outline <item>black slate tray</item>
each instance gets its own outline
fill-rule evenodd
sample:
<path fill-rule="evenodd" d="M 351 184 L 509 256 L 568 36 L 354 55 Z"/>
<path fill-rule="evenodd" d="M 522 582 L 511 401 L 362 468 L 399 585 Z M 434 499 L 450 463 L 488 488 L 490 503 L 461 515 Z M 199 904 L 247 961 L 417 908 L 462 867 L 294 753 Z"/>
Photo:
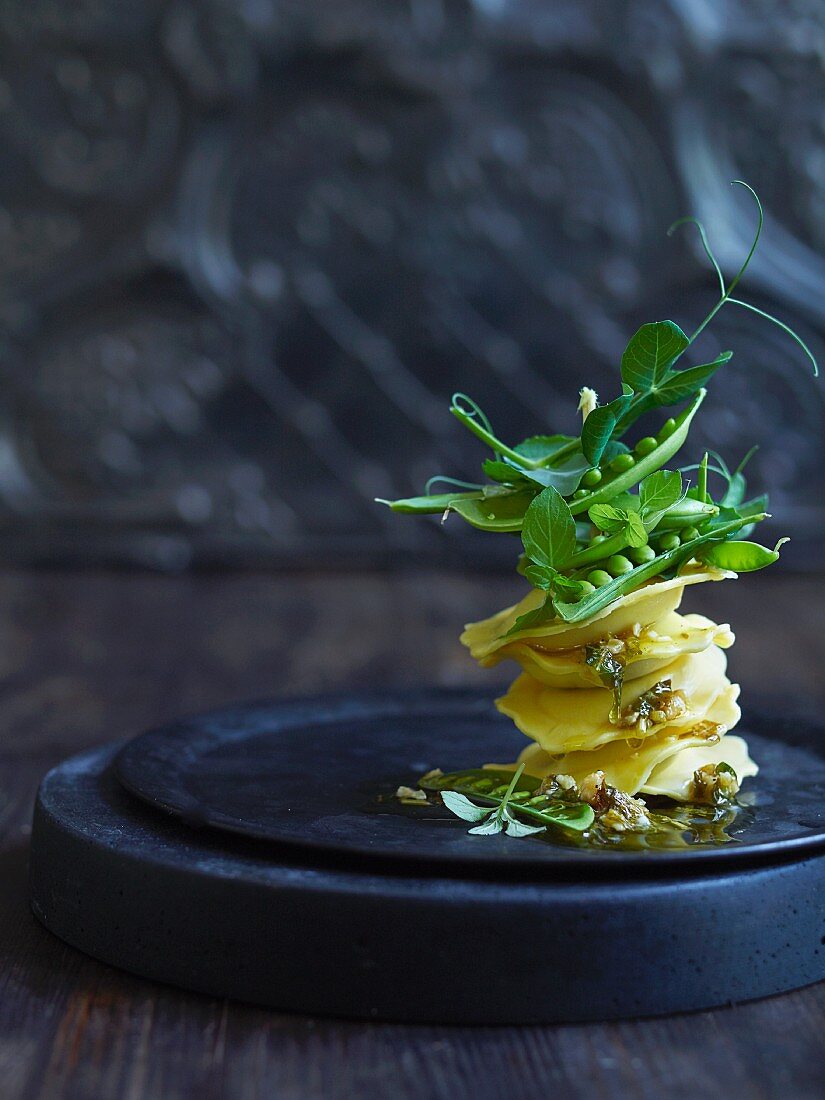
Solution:
<path fill-rule="evenodd" d="M 764 773 L 746 786 L 755 817 L 747 830 L 727 846 L 658 852 L 609 852 L 561 848 L 536 840 L 468 837 L 465 824 L 441 811 L 399 811 L 377 799 L 435 764 L 446 770 L 513 756 L 522 740 L 479 693 L 436 691 L 249 705 L 201 716 L 68 761 L 46 776 L 39 793 L 32 836 L 32 905 L 40 920 L 66 941 L 105 961 L 146 976 L 197 990 L 297 1011 L 412 1021 L 515 1023 L 602 1019 L 689 1010 L 776 993 L 825 978 L 825 764 L 821 726 L 762 715 L 749 719 L 747 733 Z"/>

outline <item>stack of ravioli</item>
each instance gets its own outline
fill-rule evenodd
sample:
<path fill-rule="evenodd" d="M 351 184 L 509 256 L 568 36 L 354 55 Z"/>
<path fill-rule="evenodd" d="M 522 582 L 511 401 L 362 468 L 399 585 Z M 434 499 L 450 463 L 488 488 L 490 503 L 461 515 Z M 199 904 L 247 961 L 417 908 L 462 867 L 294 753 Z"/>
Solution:
<path fill-rule="evenodd" d="M 734 768 L 740 781 L 758 772 L 743 738 L 728 733 L 739 721 L 738 687 L 726 677 L 726 650 L 735 640 L 728 625 L 718 625 L 700 615 L 678 613 L 685 586 L 735 575 L 698 566 L 673 579 L 650 583 L 623 597 L 586 622 L 570 625 L 559 620 L 511 633 L 517 618 L 543 603 L 545 593 L 533 590 L 518 604 L 480 622 L 467 625 L 461 639 L 481 666 L 490 667 L 512 658 L 524 670 L 496 705 L 533 742 L 519 756 L 527 773 L 541 777 L 550 774 L 570 774 L 578 783 L 596 771 L 603 771 L 607 783 L 630 794 L 663 795 L 682 802 L 690 799 L 694 773 L 703 766 L 725 762 Z M 612 689 L 587 661 L 595 646 L 612 647 L 624 655 L 621 710 L 617 712 Z M 635 704 L 655 696 L 656 689 L 676 692 L 678 705 L 669 716 L 632 722 Z"/>

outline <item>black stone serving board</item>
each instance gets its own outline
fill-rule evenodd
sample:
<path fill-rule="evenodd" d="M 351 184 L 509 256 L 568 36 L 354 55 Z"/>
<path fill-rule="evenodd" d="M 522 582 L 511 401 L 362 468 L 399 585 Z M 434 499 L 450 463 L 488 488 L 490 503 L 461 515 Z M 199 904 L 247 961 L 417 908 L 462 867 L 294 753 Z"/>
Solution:
<path fill-rule="evenodd" d="M 825 758 L 815 748 L 825 745 L 823 730 L 763 712 L 753 713 L 743 730 L 762 769 L 758 778 L 746 781 L 742 798 L 753 810 L 733 832 L 733 844 L 632 852 L 564 847 L 538 839 L 515 841 L 510 837 L 469 837 L 468 826 L 441 807 L 402 808 L 392 796 L 400 784 L 411 785 L 432 766 L 448 771 L 514 760 L 526 740 L 494 709 L 489 692 L 432 689 L 418 692 L 336 696 L 236 706 L 180 721 L 137 737 L 119 752 L 114 768 L 122 784 L 153 807 L 176 814 L 188 824 L 208 826 L 277 844 L 279 851 L 298 849 L 317 856 L 408 861 L 445 873 L 460 873 L 461 866 L 526 874 L 561 865 L 583 871 L 620 865 L 626 873 L 662 865 L 784 858 L 825 847 Z M 796 743 L 781 739 L 784 730 Z"/>
<path fill-rule="evenodd" d="M 66 942 L 104 961 L 146 977 L 202 992 L 294 1011 L 416 1022 L 500 1024 L 611 1019 L 698 1009 L 782 992 L 825 977 L 825 850 L 812 837 L 764 840 L 758 859 L 732 856 L 716 863 L 651 859 L 633 863 L 614 853 L 562 853 L 519 863 L 491 855 L 464 862 L 424 851 L 443 839 L 489 852 L 486 838 L 468 838 L 460 821 L 434 826 L 411 819 L 379 818 L 376 823 L 414 835 L 415 861 L 331 846 L 329 837 L 314 848 L 206 827 L 196 828 L 132 795 L 117 781 L 112 763 L 119 746 L 107 746 L 67 761 L 46 776 L 37 795 L 31 846 L 31 901 L 36 917 Z M 529 840 L 504 840 L 514 861 L 536 845 Z M 359 817 L 351 807 L 335 826 L 341 836 Z M 235 710 L 236 715 L 280 712 L 277 707 Z M 386 740 L 373 746 L 378 758 Z"/>

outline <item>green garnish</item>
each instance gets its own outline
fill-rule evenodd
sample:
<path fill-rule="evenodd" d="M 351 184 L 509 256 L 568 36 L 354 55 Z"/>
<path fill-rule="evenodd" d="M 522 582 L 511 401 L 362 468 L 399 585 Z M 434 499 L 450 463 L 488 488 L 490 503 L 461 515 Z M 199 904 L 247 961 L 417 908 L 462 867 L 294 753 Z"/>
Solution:
<path fill-rule="evenodd" d="M 755 525 L 768 517 L 766 497 L 747 498 L 744 470 L 751 451 L 732 473 L 720 455 L 709 451 L 698 464 L 673 471 L 665 468 L 686 441 L 693 420 L 705 397 L 705 386 L 733 356 L 727 350 L 708 363 L 679 368 L 678 362 L 724 305 L 740 306 L 780 327 L 803 350 L 819 374 L 811 349 L 786 324 L 734 295 L 760 240 L 764 216 L 759 198 L 749 185 L 736 179 L 757 202 L 758 224 L 750 250 L 735 276 L 727 283 L 710 247 L 704 228 L 695 218 L 683 218 L 670 227 L 669 234 L 682 224 L 694 224 L 719 282 L 720 298 L 690 337 L 671 319 L 645 324 L 631 338 L 620 360 L 621 393 L 600 407 L 592 390 L 582 389 L 583 424 L 579 435 L 534 435 L 512 446 L 498 438 L 487 415 L 467 394 L 455 393 L 449 411 L 493 453 L 482 465 L 488 482 L 475 484 L 441 477 L 430 480 L 454 485 L 457 490 L 381 503 L 400 513 L 455 513 L 480 530 L 521 533 L 524 552 L 518 568 L 532 585 L 546 594 L 542 606 L 518 618 L 509 635 L 552 620 L 580 623 L 648 580 L 674 578 L 690 560 L 721 569 L 747 572 L 775 562 L 783 539 L 772 550 L 746 540 Z M 682 412 L 665 420 L 656 435 L 644 435 L 631 447 L 623 439 L 643 413 L 688 402 Z M 715 499 L 709 483 L 711 474 L 723 480 L 723 491 Z"/>
<path fill-rule="evenodd" d="M 585 662 L 599 678 L 604 686 L 611 688 L 613 693 L 613 704 L 610 714 L 611 720 L 617 721 L 621 714 L 623 689 L 625 669 L 625 660 L 621 655 L 612 651 L 608 642 L 589 644 L 585 646 Z"/>
<path fill-rule="evenodd" d="M 418 784 L 425 790 L 437 791 L 450 811 L 464 820 L 478 823 L 468 831 L 472 834 L 489 835 L 504 832 L 509 836 L 521 837 L 544 832 L 547 826 L 560 827 L 582 833 L 594 822 L 595 814 L 587 803 L 565 801 L 540 792 L 541 780 L 525 775 L 523 763 L 512 774 L 491 769 L 479 769 L 423 778 Z M 525 817 L 536 824 L 525 824 L 519 817 Z"/>

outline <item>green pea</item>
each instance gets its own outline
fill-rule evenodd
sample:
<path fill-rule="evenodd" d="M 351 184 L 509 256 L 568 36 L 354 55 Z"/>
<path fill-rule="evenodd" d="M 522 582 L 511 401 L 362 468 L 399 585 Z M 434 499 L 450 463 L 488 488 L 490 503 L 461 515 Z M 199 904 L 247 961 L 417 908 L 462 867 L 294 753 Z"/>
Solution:
<path fill-rule="evenodd" d="M 590 540 L 590 545 L 596 545 L 606 540 L 607 535 L 600 533 L 593 536 Z"/>
<path fill-rule="evenodd" d="M 610 477 L 605 477 L 602 483 L 594 489 L 588 499 L 570 502 L 570 509 L 574 518 L 594 505 L 608 502 L 619 493 L 630 489 L 641 481 L 647 475 L 661 468 L 678 450 L 684 442 L 691 424 L 705 396 L 705 391 L 700 389 L 687 408 L 676 418 L 674 430 L 671 437 L 661 444 L 649 455 L 642 457 L 624 473 L 615 474 L 611 472 Z M 437 511 L 435 506 L 428 501 L 427 510 L 431 512 Z M 451 499 L 448 499 L 444 506 L 453 506 Z M 442 498 L 433 498 L 440 503 Z M 463 502 L 458 504 L 459 508 L 463 507 Z"/>
<path fill-rule="evenodd" d="M 573 495 L 573 500 L 580 500 L 588 496 L 589 494 L 588 490 L 584 488 L 580 488 L 575 491 Z"/>
<path fill-rule="evenodd" d="M 587 576 L 587 580 L 596 588 L 601 587 L 611 582 L 613 579 L 611 575 L 603 569 L 597 569 L 590 572 Z"/>
<path fill-rule="evenodd" d="M 581 597 L 591 594 L 595 590 L 595 586 L 587 580 L 583 580 L 578 582 L 580 586 Z"/>
<path fill-rule="evenodd" d="M 609 469 L 614 472 L 621 473 L 628 471 L 634 466 L 636 461 L 632 454 L 626 453 L 622 453 L 615 456 L 609 463 Z"/>
<path fill-rule="evenodd" d="M 676 427 L 676 420 L 673 418 L 668 418 L 662 426 L 658 434 L 657 439 L 660 441 L 669 438 L 673 433 Z"/>
<path fill-rule="evenodd" d="M 675 532 L 671 532 L 661 536 L 659 539 L 659 545 L 662 551 L 668 551 L 676 549 L 681 543 L 681 537 Z"/>
<path fill-rule="evenodd" d="M 541 795 L 537 795 L 532 797 L 528 800 L 527 804 L 533 806 L 538 806 L 548 801 L 547 796 L 543 794 Z"/>
<path fill-rule="evenodd" d="M 530 791 L 514 791 L 511 796 L 511 800 L 516 801 L 523 801 L 527 800 L 530 796 Z"/>
<path fill-rule="evenodd" d="M 688 526 L 681 530 L 680 535 L 682 542 L 687 542 L 700 537 L 700 533 L 696 527 L 692 526 Z"/>
<path fill-rule="evenodd" d="M 616 554 L 608 558 L 606 564 L 607 570 L 614 576 L 618 576 L 629 572 L 634 568 L 632 563 L 625 555 Z"/>
<path fill-rule="evenodd" d="M 656 557 L 656 552 L 650 544 L 639 547 L 631 547 L 626 550 L 626 556 L 633 562 L 638 565 L 643 564 L 652 560 Z"/>
<path fill-rule="evenodd" d="M 591 488 L 597 485 L 602 479 L 603 475 L 602 471 L 598 467 L 594 467 L 585 473 L 582 479 L 582 485 Z"/>
<path fill-rule="evenodd" d="M 635 445 L 634 450 L 639 456 L 645 456 L 651 453 L 658 446 L 658 442 L 656 438 L 652 436 L 641 438 Z"/>

